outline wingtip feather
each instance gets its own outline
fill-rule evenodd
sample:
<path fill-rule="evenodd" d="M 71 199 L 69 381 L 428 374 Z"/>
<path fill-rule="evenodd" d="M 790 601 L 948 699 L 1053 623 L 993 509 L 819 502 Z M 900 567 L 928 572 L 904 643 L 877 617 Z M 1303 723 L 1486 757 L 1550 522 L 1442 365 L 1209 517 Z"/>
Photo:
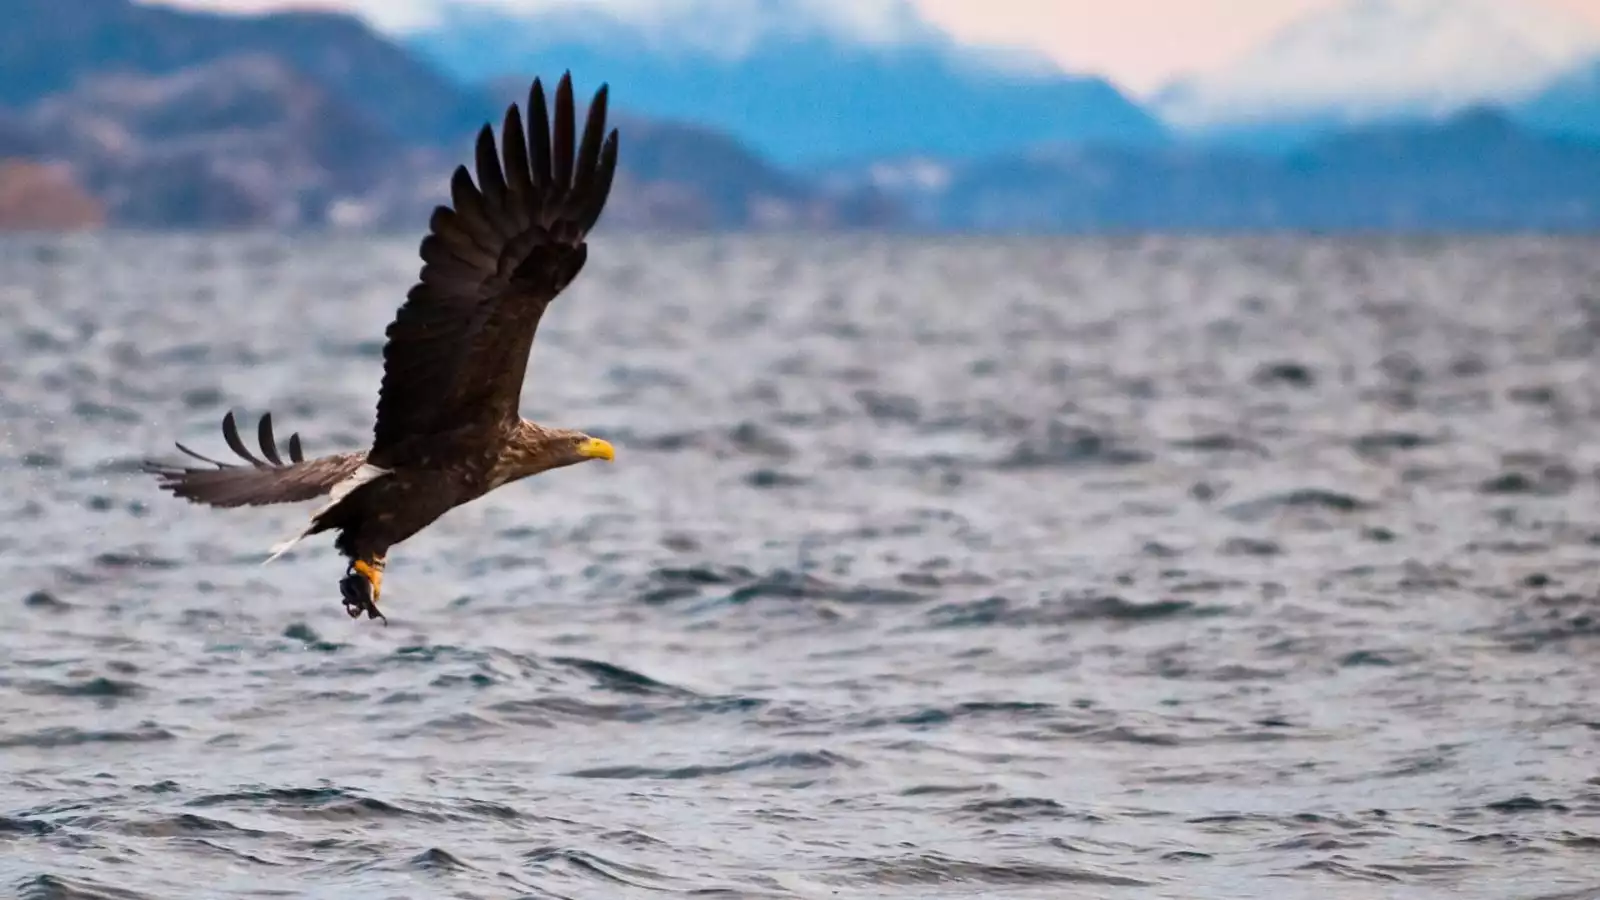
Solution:
<path fill-rule="evenodd" d="M 265 412 L 258 423 L 257 437 L 261 452 L 268 462 L 279 467 L 284 465 L 283 461 L 278 452 L 272 426 L 271 412 Z"/>
<path fill-rule="evenodd" d="M 577 152 L 576 169 L 573 179 L 573 192 L 580 205 L 586 206 L 589 201 L 587 195 L 594 185 L 602 159 L 602 146 L 604 137 L 607 111 L 607 92 L 603 87 L 595 93 L 587 114 L 581 142 Z"/>
<path fill-rule="evenodd" d="M 531 172 L 534 185 L 541 190 L 551 184 L 551 160 L 552 154 L 548 106 L 542 82 L 536 77 L 529 93 L 528 117 L 530 160 Z"/>
<path fill-rule="evenodd" d="M 576 131 L 576 116 L 570 72 L 563 75 L 557 89 L 551 148 L 552 154 L 552 179 L 556 190 L 560 193 L 569 192 L 573 184 Z"/>
<path fill-rule="evenodd" d="M 490 124 L 486 123 L 479 130 L 475 151 L 478 182 L 485 197 L 498 204 L 503 200 L 506 188 L 506 183 L 497 152 L 494 130 Z"/>

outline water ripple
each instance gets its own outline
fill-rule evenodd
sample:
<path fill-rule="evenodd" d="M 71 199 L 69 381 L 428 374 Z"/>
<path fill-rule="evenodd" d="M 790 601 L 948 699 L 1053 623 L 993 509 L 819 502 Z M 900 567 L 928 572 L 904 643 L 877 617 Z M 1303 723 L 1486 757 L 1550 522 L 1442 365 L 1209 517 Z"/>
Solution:
<path fill-rule="evenodd" d="M 164 497 L 135 464 L 177 441 L 215 451 L 221 413 L 270 411 L 316 455 L 368 440 L 383 328 L 416 275 L 415 241 L 339 236 L 104 234 L 0 239 L 0 383 L 0 755 L 0 894 L 33 898 L 412 897 L 1018 898 L 1176 896 L 1590 897 L 1600 809 L 1590 751 L 1600 726 L 1594 650 L 1600 637 L 1600 455 L 1592 434 L 1600 399 L 1592 334 L 1600 245 L 1593 239 L 1116 238 L 1049 241 L 597 236 L 586 271 L 543 320 L 522 403 L 531 417 L 604 435 L 619 448 L 616 464 L 550 472 L 455 510 L 390 555 L 386 627 L 346 618 L 337 600 L 341 562 L 321 538 L 263 569 L 264 549 L 302 522 L 306 507 L 206 510 Z"/>

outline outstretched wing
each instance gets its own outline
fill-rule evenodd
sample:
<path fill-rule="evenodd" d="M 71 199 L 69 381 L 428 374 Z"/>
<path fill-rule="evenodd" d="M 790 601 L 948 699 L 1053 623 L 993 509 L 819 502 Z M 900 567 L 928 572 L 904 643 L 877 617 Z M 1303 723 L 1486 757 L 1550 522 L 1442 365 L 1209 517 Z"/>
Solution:
<path fill-rule="evenodd" d="M 366 452 L 355 452 L 305 459 L 298 433 L 291 435 L 288 444 L 288 463 L 280 456 L 273 434 L 270 413 L 263 415 L 258 426 L 258 441 L 263 459 L 254 455 L 241 439 L 233 414 L 229 412 L 223 420 L 223 434 L 228 445 L 247 465 L 219 461 L 200 454 L 178 443 L 179 450 L 209 466 L 193 467 L 146 460 L 142 469 L 157 476 L 162 488 L 183 499 L 218 507 L 239 507 L 304 501 L 329 493 L 334 486 L 357 471 L 365 461 Z"/>
<path fill-rule="evenodd" d="M 616 130 L 604 137 L 608 90 L 602 85 L 592 101 L 579 145 L 570 73 L 563 76 L 556 91 L 553 123 L 548 115 L 543 87 L 536 78 L 530 90 L 527 134 L 515 103 L 506 112 L 498 155 L 492 128 L 486 124 L 476 138 L 476 185 L 465 166 L 456 168 L 451 183 L 452 205 L 436 207 L 420 250 L 424 262 L 419 279 L 387 330 L 384 371 L 370 456 L 378 466 L 406 464 L 406 441 L 454 431 L 458 450 L 462 429 L 480 428 L 487 443 L 507 420 L 515 420 L 531 342 L 545 308 L 576 276 L 586 261 L 586 237 L 599 218 L 613 182 L 619 145 Z"/>

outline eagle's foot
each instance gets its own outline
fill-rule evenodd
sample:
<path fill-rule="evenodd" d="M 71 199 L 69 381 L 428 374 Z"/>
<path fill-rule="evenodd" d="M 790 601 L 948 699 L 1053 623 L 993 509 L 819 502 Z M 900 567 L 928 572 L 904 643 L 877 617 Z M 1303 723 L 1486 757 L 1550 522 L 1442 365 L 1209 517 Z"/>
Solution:
<path fill-rule="evenodd" d="M 364 612 L 369 618 L 382 620 L 387 626 L 387 618 L 378 610 L 377 603 L 381 590 L 384 561 L 381 556 L 372 561 L 356 560 L 351 563 L 346 575 L 340 583 L 344 606 L 348 615 L 353 618 L 359 618 Z"/>

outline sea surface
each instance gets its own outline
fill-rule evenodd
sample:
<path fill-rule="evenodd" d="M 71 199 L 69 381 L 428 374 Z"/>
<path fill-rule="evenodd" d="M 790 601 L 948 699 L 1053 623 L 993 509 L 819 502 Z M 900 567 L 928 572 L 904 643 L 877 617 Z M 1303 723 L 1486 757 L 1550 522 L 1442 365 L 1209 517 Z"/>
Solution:
<path fill-rule="evenodd" d="M 419 269 L 414 238 L 109 235 L 5 238 L 0 255 L 0 896 L 44 898 L 1482 898 L 1600 898 L 1600 240 L 1275 238 L 1010 240 L 600 236 L 584 274 L 544 317 L 522 400 L 526 416 L 610 438 L 619 455 L 514 484 L 447 516 L 391 553 L 383 600 L 390 624 L 346 618 L 336 586 L 344 567 L 324 535 L 265 567 L 266 547 L 300 527 L 311 505 L 221 511 L 178 502 L 137 469 L 143 457 L 225 451 L 218 422 L 235 409 L 249 433 L 263 410 L 314 454 L 366 446 L 386 324 Z"/>

